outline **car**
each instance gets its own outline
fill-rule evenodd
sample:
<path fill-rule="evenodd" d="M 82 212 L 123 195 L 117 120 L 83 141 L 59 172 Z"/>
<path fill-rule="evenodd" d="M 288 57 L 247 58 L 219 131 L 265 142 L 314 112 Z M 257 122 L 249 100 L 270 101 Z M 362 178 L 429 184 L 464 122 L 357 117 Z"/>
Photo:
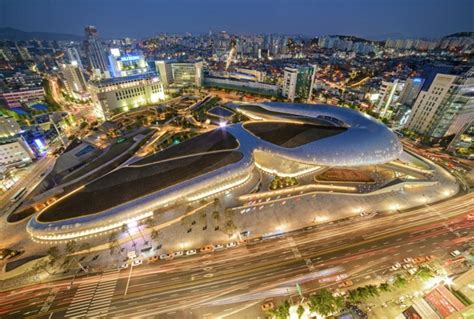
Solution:
<path fill-rule="evenodd" d="M 266 311 L 274 309 L 275 306 L 273 302 L 272 301 L 268 301 L 264 303 L 261 306 L 262 311 Z"/>
<path fill-rule="evenodd" d="M 150 256 L 148 259 L 148 261 L 149 263 L 158 261 L 159 260 L 159 256 L 155 255 L 154 256 Z"/>
<path fill-rule="evenodd" d="M 246 230 L 248 231 L 244 231 L 239 234 L 244 237 L 248 237 L 250 235 L 250 231 Z"/>
<path fill-rule="evenodd" d="M 185 253 L 182 251 L 178 251 L 174 252 L 170 255 L 173 257 L 178 257 L 183 255 Z"/>
<path fill-rule="evenodd" d="M 412 262 L 416 264 L 420 264 L 425 262 L 427 261 L 426 257 L 422 256 L 418 256 L 418 257 L 413 258 Z"/>
<path fill-rule="evenodd" d="M 406 257 L 408 258 L 404 258 L 403 261 L 405 263 L 410 263 L 414 260 L 410 257 Z"/>
<path fill-rule="evenodd" d="M 391 271 L 395 271 L 399 269 L 400 267 L 401 269 L 401 265 L 400 263 L 396 263 L 392 265 L 390 269 Z"/>
<path fill-rule="evenodd" d="M 143 262 L 141 258 L 136 258 L 138 259 L 133 260 L 132 265 L 134 266 L 138 266 L 142 264 Z"/>
<path fill-rule="evenodd" d="M 193 255 L 197 253 L 196 249 L 193 249 L 186 251 L 186 255 L 191 256 L 189 255 Z"/>
<path fill-rule="evenodd" d="M 466 216 L 466 218 L 469 222 L 470 221 L 474 220 L 474 212 L 470 213 Z"/>
<path fill-rule="evenodd" d="M 213 246 L 214 250 L 220 250 L 224 249 L 224 245 L 220 244 L 214 244 Z"/>
<path fill-rule="evenodd" d="M 205 253 L 214 251 L 214 247 L 211 245 L 207 245 L 205 246 L 201 248 L 200 247 L 200 252 L 201 252 Z"/>
<path fill-rule="evenodd" d="M 346 280 L 344 281 L 339 284 L 338 285 L 339 288 L 345 288 L 349 287 L 353 285 L 353 281 L 351 280 Z"/>
<path fill-rule="evenodd" d="M 158 257 L 162 260 L 166 260 L 174 258 L 173 257 L 173 256 L 169 254 L 163 254 Z"/>
<path fill-rule="evenodd" d="M 462 254 L 461 253 L 459 250 L 453 250 L 455 251 L 451 251 L 450 254 L 451 256 L 456 257 Z"/>
<path fill-rule="evenodd" d="M 417 272 L 417 268 L 411 268 L 406 271 L 411 275 L 413 275 Z"/>
<path fill-rule="evenodd" d="M 401 267 L 406 270 L 407 270 L 414 267 L 413 266 L 413 265 L 409 263 L 407 264 L 405 264 Z"/>
<path fill-rule="evenodd" d="M 123 263 L 120 267 L 121 269 L 125 269 L 128 268 L 129 263 L 128 265 L 128 263 Z"/>
<path fill-rule="evenodd" d="M 347 278 L 349 276 L 346 274 L 338 274 L 340 275 L 335 275 L 319 279 L 319 283 L 324 283 L 335 282 L 343 280 Z"/>
<path fill-rule="evenodd" d="M 232 248 L 237 246 L 237 243 L 235 242 L 230 242 L 226 244 L 226 248 Z"/>

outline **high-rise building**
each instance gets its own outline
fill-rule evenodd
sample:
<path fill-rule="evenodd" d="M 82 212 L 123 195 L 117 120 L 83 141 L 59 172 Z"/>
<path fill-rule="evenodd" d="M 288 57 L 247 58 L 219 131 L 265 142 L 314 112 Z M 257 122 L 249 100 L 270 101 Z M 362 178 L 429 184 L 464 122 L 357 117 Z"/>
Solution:
<path fill-rule="evenodd" d="M 419 77 L 414 77 L 416 78 L 411 78 L 407 79 L 403 88 L 403 89 L 400 94 L 398 102 L 405 105 L 411 106 L 415 100 L 422 88 L 425 80 L 424 79 Z"/>
<path fill-rule="evenodd" d="M 378 100 L 376 111 L 379 112 L 381 117 L 386 117 L 389 107 L 393 107 L 397 101 L 404 86 L 404 82 L 397 79 L 392 82 L 383 81 L 379 90 L 380 91 L 379 96 L 380 94 L 379 102 Z"/>
<path fill-rule="evenodd" d="M 105 77 L 109 77 L 109 71 L 105 51 L 99 39 L 97 29 L 93 26 L 87 26 L 85 29 L 85 34 L 86 38 L 85 43 L 85 50 L 87 57 L 89 61 L 89 65 L 94 73 L 99 73 Z"/>
<path fill-rule="evenodd" d="M 87 83 L 82 72 L 82 71 L 76 63 L 72 64 L 66 64 L 62 65 L 63 73 L 66 85 L 70 94 L 79 99 L 83 98 L 85 93 L 87 93 Z"/>
<path fill-rule="evenodd" d="M 116 48 L 112 48 L 109 57 L 109 61 L 113 78 L 114 77 L 124 77 L 134 75 L 148 73 L 148 65 L 143 55 L 139 53 L 131 54 L 121 54 L 120 50 Z"/>
<path fill-rule="evenodd" d="M 71 47 L 66 49 L 65 53 L 69 64 L 76 64 L 79 68 L 83 69 L 84 68 L 78 51 L 75 47 Z"/>
<path fill-rule="evenodd" d="M 171 68 L 171 64 L 165 61 L 155 61 L 155 70 L 158 75 L 159 73 L 160 79 L 164 87 L 168 87 L 173 81 L 173 77 Z"/>
<path fill-rule="evenodd" d="M 310 101 L 315 82 L 315 77 L 317 69 L 317 65 L 309 65 L 305 66 L 300 66 L 296 68 L 288 67 L 284 68 L 284 75 L 282 91 L 282 95 L 292 102 L 296 100 L 306 101 Z"/>
<path fill-rule="evenodd" d="M 462 155 L 466 155 L 472 158 L 473 154 L 471 154 L 469 150 L 471 149 L 474 144 L 474 104 L 471 100 L 471 105 L 464 110 L 459 113 L 456 118 L 451 125 L 445 136 L 454 135 L 454 137 L 450 143 L 447 148 L 450 151 L 457 151 L 460 147 L 468 151 L 466 152 L 461 152 L 466 154 L 460 154 Z"/>
<path fill-rule="evenodd" d="M 182 62 L 180 63 L 172 63 L 171 66 L 172 74 L 174 85 L 179 86 L 193 86 L 200 87 L 202 84 L 202 74 L 203 62 Z"/>
<path fill-rule="evenodd" d="M 473 96 L 471 91 L 474 84 L 474 69 L 471 70 L 461 75 L 445 74 L 437 74 L 429 87 L 427 91 L 422 90 L 418 96 L 412 109 L 411 116 L 407 123 L 406 127 L 416 132 L 432 138 L 440 138 L 446 135 L 447 132 L 459 113 L 472 106 Z"/>

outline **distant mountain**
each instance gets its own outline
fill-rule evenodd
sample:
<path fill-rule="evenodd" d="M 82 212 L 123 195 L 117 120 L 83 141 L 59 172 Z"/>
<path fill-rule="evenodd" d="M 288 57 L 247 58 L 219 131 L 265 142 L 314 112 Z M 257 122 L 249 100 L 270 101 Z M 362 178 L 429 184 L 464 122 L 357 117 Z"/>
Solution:
<path fill-rule="evenodd" d="M 456 32 L 458 33 L 451 34 L 444 37 L 443 38 L 461 37 L 474 37 L 474 32 Z"/>
<path fill-rule="evenodd" d="M 77 35 L 60 33 L 40 32 L 28 32 L 13 28 L 7 27 L 2 27 L 0 30 L 0 40 L 22 41 L 34 39 L 38 40 L 55 41 L 53 40 L 60 41 L 82 41 L 84 37 Z"/>

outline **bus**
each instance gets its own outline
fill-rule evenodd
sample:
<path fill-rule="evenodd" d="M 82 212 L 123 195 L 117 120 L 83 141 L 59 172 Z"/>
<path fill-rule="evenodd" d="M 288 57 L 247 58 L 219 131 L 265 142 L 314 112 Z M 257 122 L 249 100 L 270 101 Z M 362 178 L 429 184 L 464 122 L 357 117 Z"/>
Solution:
<path fill-rule="evenodd" d="M 22 197 L 26 194 L 27 190 L 25 187 L 23 187 L 14 194 L 10 199 L 11 202 L 14 203 L 18 202 Z"/>

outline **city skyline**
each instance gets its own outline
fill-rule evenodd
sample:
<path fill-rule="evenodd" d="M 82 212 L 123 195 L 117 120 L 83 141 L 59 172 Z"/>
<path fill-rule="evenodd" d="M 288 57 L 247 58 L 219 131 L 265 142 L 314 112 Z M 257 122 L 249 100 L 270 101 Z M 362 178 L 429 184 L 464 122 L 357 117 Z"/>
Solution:
<path fill-rule="evenodd" d="M 0 318 L 117 318 L 206 319 L 216 318 L 316 319 L 350 319 L 409 318 L 432 319 L 471 318 L 474 314 L 474 41 L 471 0 L 252 0 L 82 0 L 0 0 L 0 265 Z"/>
<path fill-rule="evenodd" d="M 190 33 L 195 34 L 222 31 L 240 34 L 265 33 L 298 34 L 313 36 L 321 35 L 342 34 L 358 36 L 373 40 L 414 37 L 429 38 L 439 38 L 453 33 L 473 30 L 472 2 L 463 0 L 447 1 L 441 0 L 427 1 L 385 1 L 379 4 L 371 0 L 343 1 L 281 1 L 276 4 L 266 0 L 252 1 L 228 1 L 225 6 L 213 0 L 197 1 L 186 0 L 177 2 L 162 1 L 154 2 L 146 0 L 131 2 L 121 0 L 112 2 L 108 0 L 100 1 L 70 1 L 66 4 L 52 1 L 37 2 L 29 0 L 12 1 L 2 0 L 0 4 L 2 10 L 1 27 L 11 27 L 25 31 L 58 32 L 80 35 L 85 25 L 95 25 L 99 30 L 103 38 L 126 37 L 144 38 L 159 33 Z M 123 23 L 125 18 L 136 23 Z M 165 12 L 174 12 L 178 14 L 170 15 Z"/>

